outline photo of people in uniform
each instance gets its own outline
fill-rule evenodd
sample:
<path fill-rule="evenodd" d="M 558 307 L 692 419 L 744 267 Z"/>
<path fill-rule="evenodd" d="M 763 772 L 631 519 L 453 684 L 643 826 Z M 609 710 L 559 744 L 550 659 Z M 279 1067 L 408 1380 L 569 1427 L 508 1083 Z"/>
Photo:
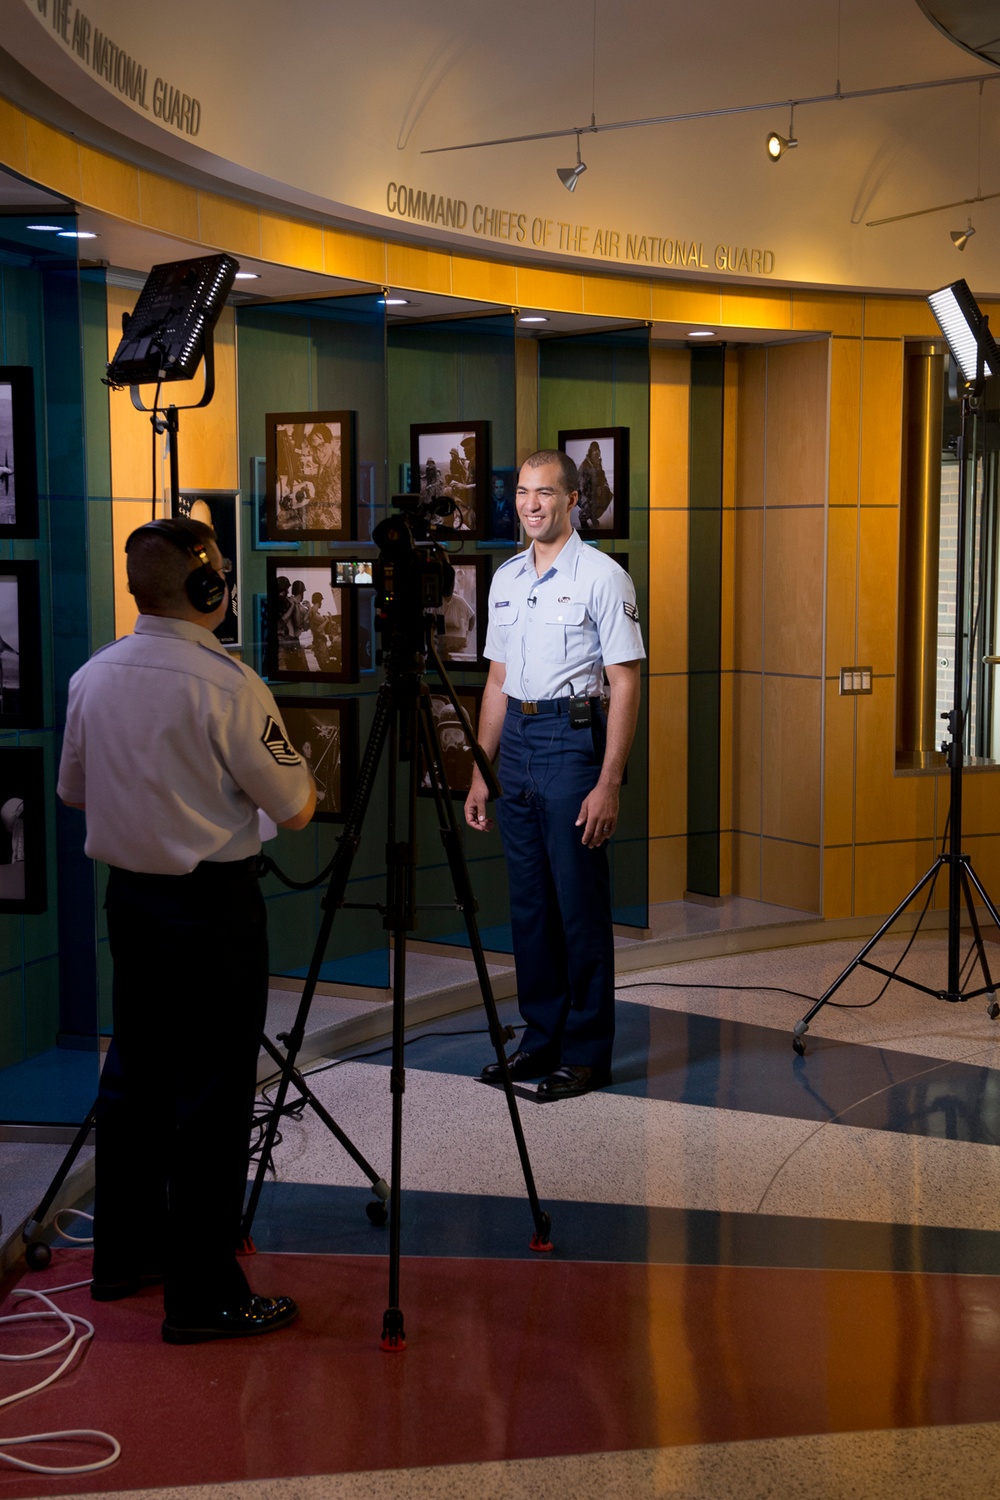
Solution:
<path fill-rule="evenodd" d="M 310 699 L 285 697 L 276 699 L 290 740 L 309 766 L 316 786 L 316 811 L 313 818 L 329 821 L 343 821 L 353 798 L 357 753 L 357 706 L 353 700 Z"/>
<path fill-rule="evenodd" d="M 267 526 L 273 540 L 312 539 L 346 540 L 350 538 L 354 497 L 352 474 L 352 412 L 268 414 Z"/>
<path fill-rule="evenodd" d="M 441 752 L 441 766 L 447 786 L 453 796 L 465 796 L 469 791 L 475 762 L 467 733 L 451 701 L 445 693 L 432 691 L 430 695 L 433 715 Z M 469 718 L 473 731 L 477 731 L 479 710 L 483 691 L 481 687 L 456 689 L 456 696 Z M 431 788 L 430 771 L 423 763 L 419 790 L 430 793 Z"/>
<path fill-rule="evenodd" d="M 483 536 L 487 517 L 490 473 L 488 449 L 488 424 L 484 422 L 464 424 L 416 424 L 411 427 L 411 485 L 419 494 L 423 503 L 435 507 L 435 524 L 442 533 L 456 531 L 479 537 Z"/>
<path fill-rule="evenodd" d="M 628 469 L 626 428 L 559 432 L 559 446 L 577 465 L 580 477 L 580 499 L 571 514 L 571 525 L 585 537 L 625 537 L 628 533 Z"/>
<path fill-rule="evenodd" d="M 268 559 L 269 627 L 267 637 L 268 676 L 286 680 L 347 682 L 354 679 L 357 653 L 355 625 L 356 608 L 352 595 L 354 585 L 332 584 L 330 560 Z"/>
<path fill-rule="evenodd" d="M 31 366 L 0 365 L 0 537 L 35 537 L 39 536 L 34 403 L 34 375 Z"/>
<path fill-rule="evenodd" d="M 38 913 L 46 909 L 43 759 L 43 751 L 36 747 L 0 748 L 0 912 Z"/>

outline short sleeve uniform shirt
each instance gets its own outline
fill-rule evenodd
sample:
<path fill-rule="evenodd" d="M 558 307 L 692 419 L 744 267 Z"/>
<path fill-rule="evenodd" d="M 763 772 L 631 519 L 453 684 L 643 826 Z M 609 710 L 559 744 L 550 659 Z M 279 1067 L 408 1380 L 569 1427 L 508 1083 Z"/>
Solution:
<path fill-rule="evenodd" d="M 154 874 L 186 874 L 202 861 L 237 861 L 259 852 L 258 807 L 279 824 L 295 816 L 307 802 L 311 784 L 308 770 L 288 740 L 271 692 L 255 673 L 228 655 L 208 629 L 185 621 L 142 615 L 132 634 L 98 651 L 71 679 L 57 794 L 66 802 L 86 805 L 88 856 L 128 870 Z"/>
<path fill-rule="evenodd" d="M 603 667 L 645 658 L 633 581 L 617 561 L 588 545 L 574 530 L 550 568 L 539 578 L 535 571 L 533 546 L 503 563 L 494 575 L 490 595 L 485 657 L 506 664 L 504 692 L 508 697 L 524 700 L 548 700 L 572 695 L 595 696 L 601 692 Z"/>

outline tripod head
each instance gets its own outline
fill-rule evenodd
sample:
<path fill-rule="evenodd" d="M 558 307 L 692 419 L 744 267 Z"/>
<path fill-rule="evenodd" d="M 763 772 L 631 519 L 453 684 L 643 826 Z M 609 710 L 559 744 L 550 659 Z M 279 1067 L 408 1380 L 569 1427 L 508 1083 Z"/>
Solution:
<path fill-rule="evenodd" d="M 444 549 L 430 537 L 430 517 L 446 513 L 440 507 L 454 504 L 447 497 L 426 499 L 413 495 L 399 495 L 391 497 L 400 514 L 387 517 L 376 526 L 372 536 L 380 551 L 372 570 L 376 591 L 376 629 L 382 642 L 377 658 L 390 680 L 401 675 L 422 675 L 426 663 L 428 626 L 454 588 L 455 572 Z"/>

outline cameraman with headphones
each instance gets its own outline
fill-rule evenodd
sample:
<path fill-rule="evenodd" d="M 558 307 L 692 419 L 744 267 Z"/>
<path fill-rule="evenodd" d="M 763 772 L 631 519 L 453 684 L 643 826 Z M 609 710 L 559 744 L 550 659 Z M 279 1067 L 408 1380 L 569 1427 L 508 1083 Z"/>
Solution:
<path fill-rule="evenodd" d="M 140 611 L 134 633 L 99 650 L 71 679 L 58 791 L 63 801 L 87 812 L 86 853 L 110 866 L 106 906 L 113 966 L 113 1037 L 101 1078 L 98 1104 L 93 1298 L 113 1301 L 163 1279 L 166 1342 L 183 1343 L 267 1333 L 290 1324 L 298 1312 L 291 1298 L 253 1295 L 236 1257 L 259 1048 L 265 1017 L 269 974 L 264 903 L 257 882 L 258 807 L 285 829 L 304 829 L 316 806 L 311 774 L 288 740 L 272 695 L 255 673 L 227 654 L 211 632 L 225 617 L 228 600 L 224 563 L 210 527 L 191 519 L 153 521 L 133 532 L 126 543 L 128 582 Z"/>

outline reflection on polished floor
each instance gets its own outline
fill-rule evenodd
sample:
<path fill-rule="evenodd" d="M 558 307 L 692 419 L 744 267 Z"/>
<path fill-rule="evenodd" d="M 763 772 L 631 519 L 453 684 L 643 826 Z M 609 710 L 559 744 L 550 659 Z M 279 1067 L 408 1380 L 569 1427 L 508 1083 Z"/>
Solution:
<path fill-rule="evenodd" d="M 156 1294 L 93 1309 L 98 1335 L 77 1375 L 4 1419 L 6 1432 L 89 1425 L 113 1431 L 124 1447 L 120 1462 L 102 1475 L 58 1480 L 4 1474 L 2 1495 L 104 1494 L 304 1500 L 332 1497 L 656 1496 L 676 1499 L 948 1497 L 993 1490 L 1000 1457 L 1000 1059 L 1000 1030 L 979 1002 L 951 1006 L 895 984 L 872 1009 L 826 1008 L 811 1026 L 805 1059 L 791 1051 L 791 1025 L 821 992 L 856 950 L 842 942 L 692 961 L 621 977 L 614 1085 L 601 1093 L 545 1106 L 519 1085 L 520 1110 L 540 1193 L 552 1214 L 555 1254 L 538 1257 L 527 1247 L 532 1228 L 502 1094 L 475 1077 L 488 1052 L 481 1013 L 464 1013 L 415 1031 L 406 1050 L 402 1295 L 408 1350 L 388 1356 L 377 1347 L 387 1292 L 386 1232 L 368 1224 L 361 1174 L 313 1117 L 287 1122 L 255 1226 L 259 1254 L 249 1273 L 259 1290 L 291 1292 L 303 1306 L 299 1325 L 265 1340 L 177 1349 L 161 1345 Z M 373 1163 L 388 1171 L 388 1053 L 373 1046 L 312 1076 L 314 1090 Z M 918 937 L 905 966 L 933 985 L 944 972 L 944 936 Z M 88 1259 L 72 1250 L 30 1284 L 57 1285 Z M 859 1004 L 876 995 L 880 980 L 862 973 L 838 997 Z M 90 1311 L 85 1292 L 62 1299 Z"/>

